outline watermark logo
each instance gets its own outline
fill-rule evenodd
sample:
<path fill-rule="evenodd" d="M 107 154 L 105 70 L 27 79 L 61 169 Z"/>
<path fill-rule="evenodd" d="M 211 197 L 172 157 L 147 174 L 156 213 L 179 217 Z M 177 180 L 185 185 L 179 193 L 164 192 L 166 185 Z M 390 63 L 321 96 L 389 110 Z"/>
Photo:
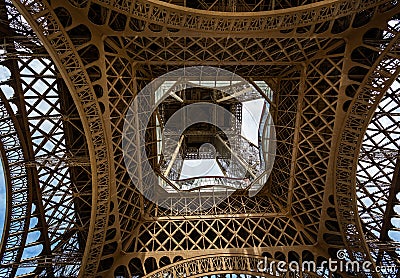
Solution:
<path fill-rule="evenodd" d="M 376 272 L 388 274 L 391 273 L 396 273 L 397 269 L 397 265 L 379 266 L 374 267 L 374 264 L 368 260 L 364 261 L 354 261 L 350 260 L 346 250 L 338 250 L 336 254 L 336 259 L 329 258 L 328 260 L 324 260 L 317 263 L 316 261 L 302 261 L 301 263 L 297 261 L 278 261 L 269 259 L 266 257 L 257 263 L 257 270 L 254 271 L 261 273 L 278 274 L 289 272 L 293 272 L 297 273 L 301 272 L 320 273 L 334 273 L 338 272 L 345 273 L 365 273 Z"/>
<path fill-rule="evenodd" d="M 248 190 L 250 196 L 257 194 L 263 187 L 272 169 L 276 150 L 275 129 L 267 101 L 254 86 L 241 77 L 229 71 L 218 68 L 201 66 L 178 69 L 168 73 L 154 80 L 141 90 L 134 99 L 126 114 L 123 131 L 122 143 L 126 168 L 135 187 L 148 199 L 163 207 L 174 211 L 183 212 L 206 210 L 228 198 L 232 193 L 239 189 Z M 242 133 L 249 126 L 255 126 L 252 131 L 256 134 L 257 142 L 249 142 Z M 250 102 L 258 102 L 258 109 L 246 108 Z M 195 142 L 199 147 L 187 146 L 189 142 Z M 246 113 L 253 116 L 242 119 Z M 195 94 L 199 97 L 196 101 L 192 101 Z M 197 142 L 198 138 L 205 138 L 203 142 Z M 201 130 L 206 125 L 213 128 Z M 149 124 L 152 124 L 153 131 L 149 131 Z M 209 134 L 210 130 L 214 130 L 214 134 Z M 175 111 L 170 108 L 178 106 Z M 259 113 L 258 117 L 251 115 Z M 174 113 L 169 115 L 166 111 Z"/>

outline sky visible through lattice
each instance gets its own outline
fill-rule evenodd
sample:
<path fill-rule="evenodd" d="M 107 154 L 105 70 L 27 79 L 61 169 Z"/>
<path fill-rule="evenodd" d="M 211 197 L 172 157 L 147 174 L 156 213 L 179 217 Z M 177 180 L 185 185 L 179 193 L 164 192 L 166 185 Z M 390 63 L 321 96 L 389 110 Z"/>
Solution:
<path fill-rule="evenodd" d="M 6 187 L 4 175 L 4 171 L 3 166 L 2 159 L 0 159 L 0 235 L 2 235 L 4 227 L 5 214 L 6 208 Z M 4 66 L 0 66 L 0 81 L 2 81 L 6 80 L 10 78 L 10 74 L 9 70 L 5 67 Z M 2 54 L 1 51 L 0 54 Z"/>
<path fill-rule="evenodd" d="M 65 143 L 62 134 L 63 127 L 60 112 L 60 106 L 54 66 L 49 59 L 29 59 L 21 58 L 19 65 L 23 76 L 22 81 L 22 85 L 26 99 L 26 107 L 30 124 L 29 127 L 32 137 L 33 146 L 36 158 L 45 158 L 55 152 L 61 159 L 63 155 Z M 72 196 L 61 199 L 60 195 L 67 190 L 69 190 L 68 185 L 69 180 L 66 167 L 59 167 L 57 172 L 49 176 L 49 171 L 51 171 L 51 165 L 38 168 L 39 182 L 41 188 L 47 188 L 50 203 L 57 203 L 64 202 L 65 206 L 61 207 L 53 214 L 67 224 L 59 226 L 55 232 L 61 232 L 67 228 L 69 217 L 73 217 L 73 205 L 69 207 L 67 203 L 72 201 Z M 31 229 L 27 236 L 26 243 L 29 247 L 25 247 L 21 260 L 32 258 L 38 256 L 41 252 L 43 247 L 39 240 L 40 236 L 40 231 L 35 229 L 38 222 L 37 216 L 29 218 L 29 229 Z M 4 174 L 0 190 L 1 198 L 0 207 L 1 211 L 0 216 L 0 225 L 3 230 L 5 213 L 6 212 Z M 22 265 L 18 268 L 17 272 L 18 276 L 32 271 L 36 268 L 31 263 L 27 265 Z M 10 71 L 5 67 L 0 65 L 0 82 L 4 82 L 10 78 Z M 3 83 L 0 87 L 7 99 L 10 99 L 14 94 L 13 88 Z M 46 211 L 46 217 L 51 225 L 56 226 L 57 224 L 52 217 L 53 210 Z M 17 111 L 16 106 L 11 102 L 9 103 L 15 114 Z M 33 117 L 45 118 L 38 125 L 39 121 L 32 118 Z M 40 74 L 45 75 L 45 77 L 38 79 L 34 77 Z M 50 192 L 53 186 L 56 188 L 57 192 Z M 58 240 L 53 243 L 52 248 L 57 244 Z M 34 203 L 31 211 L 35 210 Z M 50 136 L 48 141 L 46 136 Z"/>
<path fill-rule="evenodd" d="M 361 154 L 358 165 L 357 178 L 359 184 L 357 189 L 358 203 L 361 218 L 375 236 L 379 237 L 381 229 L 379 219 L 383 218 L 386 209 L 386 205 L 385 201 L 389 195 L 389 191 L 393 178 L 397 155 L 393 155 L 399 152 L 400 138 L 400 131 L 399 127 L 400 117 L 400 99 L 398 95 L 400 87 L 399 78 L 393 84 L 387 93 L 379 104 L 371 122 L 368 127 L 361 150 Z M 400 227 L 400 217 L 393 217 L 391 222 L 395 229 L 389 229 L 389 237 L 395 241 L 400 241 L 400 232 L 395 230 Z M 400 213 L 400 205 L 395 205 L 394 210 L 398 216 Z M 399 200 L 399 195 L 395 197 Z"/>
<path fill-rule="evenodd" d="M 0 234 L 2 234 L 3 233 L 5 216 L 6 204 L 6 187 L 5 183 L 3 165 L 2 160 L 0 160 L 0 203 L 0 212 L 1 210 L 0 217 Z"/>
<path fill-rule="evenodd" d="M 400 132 L 397 125 L 394 125 L 394 119 L 399 120 L 400 111 L 399 107 L 394 107 L 395 103 L 391 102 L 389 98 L 384 98 L 381 103 L 379 109 L 383 111 L 388 109 L 395 113 L 390 117 L 384 117 L 379 120 L 379 122 L 371 123 L 366 134 L 374 137 L 374 143 L 396 151 L 398 149 L 396 144 L 390 142 L 400 142 Z M 249 102 L 248 106 L 243 111 L 243 128 L 242 135 L 249 139 L 252 142 L 258 145 L 256 138 L 257 134 L 254 130 L 253 122 L 258 124 L 259 118 L 259 106 L 256 102 L 252 103 Z M 4 226 L 4 222 L 6 207 L 6 188 L 2 163 L 0 161 L 0 232 L 2 233 Z M 378 179 L 382 178 L 382 170 L 378 167 L 372 167 L 368 169 L 370 177 L 374 177 Z M 7 80 L 10 76 L 8 69 L 0 65 L 0 81 Z M 24 254 L 24 257 L 28 257 L 33 256 L 41 250 L 41 247 L 36 246 Z M 400 232 L 394 230 L 390 230 L 389 235 L 394 241 L 400 241 Z M 387 128 L 391 135 L 389 138 L 379 131 L 377 133 L 376 125 L 379 125 L 383 128 Z M 372 206 L 375 201 L 364 196 L 362 201 L 358 202 L 363 202 L 367 207 Z M 390 90 L 394 92 L 399 92 L 400 84 L 396 81 Z M 393 218 L 392 223 L 396 228 L 400 228 L 400 218 Z M 371 185 L 368 190 L 372 193 L 378 192 L 378 187 Z M 10 91 L 8 86 L 2 86 L 3 91 L 10 97 L 9 94 L 13 91 Z M 390 174 L 390 168 L 386 168 L 386 177 L 393 177 L 393 170 Z M 225 277 L 232 277 L 230 278 L 243 277 L 248 277 L 246 276 L 233 274 Z M 398 214 L 400 214 L 400 206 L 394 206 L 394 211 Z M 365 216 L 363 221 L 367 222 L 372 219 L 373 216 Z M 34 234 L 29 234 L 30 242 L 36 235 Z M 367 168 L 366 162 L 360 162 L 360 164 Z M 364 142 L 365 146 L 371 143 L 366 140 Z M 379 213 L 376 208 L 371 211 Z M 25 271 L 20 270 L 19 274 L 25 273 Z M 363 177 L 359 175 L 359 179 L 363 180 Z M 363 195 L 358 192 L 359 197 Z M 36 224 L 31 222 L 31 226 Z M 218 276 L 212 276 L 213 278 Z"/>
<path fill-rule="evenodd" d="M 259 147 L 259 128 L 262 111 L 264 104 L 264 99 L 256 99 L 258 100 L 253 100 L 242 102 L 242 114 L 241 135 L 254 145 Z M 180 177 L 181 179 L 185 179 L 194 177 L 207 176 L 223 176 L 223 171 L 219 168 L 215 159 L 191 159 L 189 160 L 184 160 Z"/>

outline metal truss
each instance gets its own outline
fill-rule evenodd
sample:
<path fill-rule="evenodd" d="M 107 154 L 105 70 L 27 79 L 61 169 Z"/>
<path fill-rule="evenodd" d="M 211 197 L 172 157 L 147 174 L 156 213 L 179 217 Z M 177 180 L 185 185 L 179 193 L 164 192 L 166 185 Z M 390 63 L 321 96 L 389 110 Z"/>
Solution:
<path fill-rule="evenodd" d="M 2 244 L 2 263 L 8 267 L 1 269 L 2 275 L 9 275 L 13 269 L 9 267 L 21 256 L 23 246 L 26 239 L 24 234 L 28 221 L 26 215 L 30 208 L 28 197 L 28 180 L 26 170 L 22 163 L 24 159 L 22 147 L 13 123 L 11 117 L 13 115 L 15 120 L 14 114 L 9 114 L 12 110 L 3 99 L 1 106 L 2 115 L 1 119 L 2 155 L 4 166 L 6 170 L 5 175 L 8 186 L 7 191 L 11 191 L 11 200 L 8 198 L 8 214 L 6 218 L 5 229 L 11 235 L 4 240 Z"/>
<path fill-rule="evenodd" d="M 380 168 L 369 150 L 385 148 L 375 141 L 372 131 L 389 137 L 390 128 L 378 123 L 383 115 L 396 123 L 384 106 L 377 106 L 399 74 L 399 2 L 386 0 L 277 1 L 268 5 L 263 1 L 192 1 L 190 5 L 184 1 L 115 1 L 7 0 L 1 2 L 2 15 L 0 33 L 4 43 L 0 61 L 11 73 L 11 80 L 0 80 L 1 85 L 9 85 L 14 91 L 10 94 L 1 86 L 0 103 L 0 145 L 8 191 L 7 215 L 1 250 L 0 274 L 12 277 L 26 272 L 43 277 L 164 277 L 168 275 L 175 277 L 210 277 L 214 274 L 244 274 L 271 277 L 254 269 L 260 258 L 291 261 L 326 260 L 345 248 L 350 259 L 384 265 L 398 262 L 398 252 L 390 244 L 391 220 L 397 218 L 398 168 L 397 155 L 385 155 L 387 167 L 380 169 L 386 184 L 372 176 L 367 164 Z M 269 102 L 276 129 L 277 155 L 272 173 L 262 190 L 253 198 L 244 190 L 239 190 L 218 205 L 204 211 L 170 211 L 148 201 L 132 184 L 123 158 L 122 137 L 125 114 L 137 93 L 153 79 L 171 70 L 190 65 L 217 66 L 239 74 L 251 82 L 265 81 L 274 93 Z M 316 277 L 334 275 L 348 278 L 352 273 L 330 273 L 326 270 L 300 273 L 297 277 Z M 154 123 L 148 126 L 148 152 L 158 154 L 150 148 L 158 143 Z M 168 199 L 184 209 L 190 197 Z M 23 253 L 34 246 L 42 248 L 31 257 Z M 396 88 L 386 95 L 397 104 Z M 380 193 L 374 196 L 370 186 L 371 181 Z M 376 123 L 377 130 L 368 131 L 368 123 Z M 387 245 L 376 245 L 377 240 Z"/>
<path fill-rule="evenodd" d="M 307 272 L 301 273 L 303 274 L 292 275 L 286 272 L 280 272 L 276 269 L 268 269 L 260 268 L 260 261 L 264 263 L 265 257 L 249 256 L 245 256 L 238 254 L 228 254 L 230 255 L 206 256 L 202 256 L 172 264 L 172 265 L 160 269 L 149 275 L 143 276 L 150 278 L 175 277 L 204 277 L 205 273 L 209 278 L 211 275 L 235 274 L 239 275 L 242 274 L 253 275 L 257 277 L 277 277 L 278 274 L 281 277 L 319 277 L 311 273 Z"/>
<path fill-rule="evenodd" d="M 182 6 L 191 8 L 211 11 L 234 12 L 250 12 L 261 11 L 276 10 L 294 7 L 307 4 L 318 2 L 320 0 L 304 1 L 281 1 L 277 2 L 273 1 L 257 0 L 252 1 L 232 0 L 223 1 L 213 0 L 196 1 L 174 0 L 163 0 L 164 2 Z"/>
<path fill-rule="evenodd" d="M 366 240 L 359 241 L 363 236 L 362 230 L 366 232 L 368 238 L 371 236 L 367 233 L 373 233 L 373 230 L 365 230 L 360 226 L 370 224 L 360 222 L 360 218 L 353 212 L 357 212 L 357 199 L 354 188 L 350 190 L 349 185 L 354 183 L 357 165 L 355 160 L 348 159 L 353 155 L 357 157 L 360 151 L 359 145 L 360 145 L 367 126 L 373 115 L 376 107 L 383 96 L 388 90 L 400 72 L 398 51 L 399 41 L 399 24 L 397 20 L 392 22 L 382 31 L 383 39 L 383 44 L 374 43 L 364 38 L 364 42 L 365 46 L 359 46 L 353 53 L 361 52 L 368 47 L 379 54 L 374 62 L 370 61 L 364 61 L 358 65 L 368 70 L 369 75 L 362 79 L 355 77 L 352 78 L 352 82 L 348 86 L 347 94 L 355 96 L 354 100 L 343 104 L 343 109 L 349 112 L 345 120 L 341 137 L 336 168 L 336 198 L 340 208 L 338 211 L 341 225 L 341 229 L 345 234 L 345 243 L 352 252 L 353 257 L 358 260 L 364 260 L 366 255 L 371 261 L 372 253 L 368 252 Z M 364 202 L 362 195 L 365 190 L 361 184 L 359 195 L 361 193 L 361 203 Z M 382 223 L 385 227 L 382 226 L 384 235 L 387 231 L 389 223 Z M 362 153 L 360 163 L 364 162 Z M 388 213 L 393 209 L 389 207 Z M 366 141 L 370 135 L 367 134 Z"/>
<path fill-rule="evenodd" d="M 397 195 L 399 191 L 398 182 L 399 165 L 398 150 L 398 138 L 397 131 L 398 104 L 399 78 L 397 78 L 390 88 L 385 94 L 378 106 L 366 132 L 361 148 L 357 171 L 357 189 L 358 209 L 361 221 L 368 236 L 368 244 L 378 265 L 398 265 L 398 258 L 397 254 L 398 242 L 396 234 L 398 230 L 398 199 Z"/>
<path fill-rule="evenodd" d="M 186 10 L 176 6 L 170 6 L 160 2 L 136 1 L 131 3 L 127 2 L 94 0 L 80 3 L 72 1 L 77 7 L 84 8 L 91 4 L 101 6 L 117 12 L 120 15 L 111 17 L 109 23 L 114 31 L 123 31 L 128 24 L 120 24 L 119 20 L 124 16 L 136 19 L 132 23 L 132 28 L 145 28 L 148 24 L 148 28 L 156 31 L 161 31 L 164 27 L 171 28 L 171 31 L 179 31 L 180 29 L 191 30 L 198 32 L 257 32 L 269 30 L 277 30 L 301 27 L 335 19 L 335 18 L 350 15 L 356 12 L 370 9 L 382 4 L 380 1 L 373 0 L 369 1 L 357 2 L 346 0 L 325 3 L 322 1 L 313 5 L 297 7 L 294 11 L 284 11 L 278 14 L 274 11 L 248 15 L 244 14 L 240 15 L 220 15 L 217 18 L 213 12 L 198 10 L 193 10 L 188 15 Z"/>
<path fill-rule="evenodd" d="M 7 25 L 3 35 L 4 39 L 2 63 L 11 73 L 10 78 L 2 81 L 2 92 L 1 97 L 6 113 L 3 118 L 3 127 L 9 129 L 11 138 L 5 141 L 4 150 L 7 154 L 8 146 L 13 140 L 21 144 L 20 158 L 17 159 L 18 148 L 13 148 L 14 156 L 4 161 L 7 170 L 8 200 L 7 218 L 2 249 L 3 258 L 1 270 L 5 276 L 10 277 L 31 272 L 49 277 L 68 275 L 77 275 L 80 266 L 76 260 L 82 257 L 82 246 L 79 246 L 79 241 L 85 242 L 87 237 L 87 229 L 89 218 L 84 219 L 76 212 L 90 210 L 91 196 L 90 172 L 88 166 L 75 158 L 84 155 L 87 161 L 86 145 L 80 122 L 76 122 L 77 113 L 73 106 L 68 107 L 68 91 L 60 78 L 53 62 L 46 54 L 30 55 L 32 41 L 21 39 L 22 34 L 33 34 L 33 32 L 10 2 L 4 2 L 1 6 Z M 70 141 L 67 134 L 73 131 L 78 144 Z M 42 47 L 38 44 L 33 50 L 37 51 Z M 4 139 L 8 136 L 4 132 Z M 18 176 L 14 171 L 19 171 Z M 89 176 L 89 182 L 85 181 Z"/>

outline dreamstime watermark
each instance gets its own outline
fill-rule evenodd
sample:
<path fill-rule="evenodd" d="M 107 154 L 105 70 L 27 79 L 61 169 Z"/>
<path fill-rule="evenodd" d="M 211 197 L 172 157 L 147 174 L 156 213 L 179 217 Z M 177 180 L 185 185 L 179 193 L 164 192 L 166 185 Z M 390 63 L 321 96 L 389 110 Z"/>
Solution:
<path fill-rule="evenodd" d="M 362 262 L 349 260 L 345 250 L 338 250 L 336 256 L 338 257 L 335 259 L 330 258 L 319 262 L 306 260 L 301 262 L 295 261 L 290 261 L 290 262 L 279 260 L 281 261 L 271 260 L 266 257 L 258 262 L 256 272 L 261 273 L 277 274 L 282 273 L 291 272 L 300 273 L 298 272 L 323 273 L 327 272 L 332 273 L 338 272 L 347 273 L 357 273 L 364 272 L 362 273 L 376 272 L 389 274 L 390 273 L 396 273 L 397 269 L 397 265 L 376 266 L 371 262 L 367 260 Z"/>
<path fill-rule="evenodd" d="M 235 73 L 220 68 L 201 66 L 178 69 L 156 78 L 138 93 L 126 113 L 122 137 L 122 144 L 124 155 L 124 161 L 131 179 L 136 188 L 148 199 L 162 207 L 176 211 L 199 211 L 211 208 L 226 199 L 238 189 L 248 190 L 250 196 L 254 196 L 263 187 L 271 172 L 275 157 L 276 148 L 275 129 L 272 118 L 269 113 L 267 101 L 253 85 Z M 188 138 L 188 130 L 194 134 L 201 134 L 202 130 L 196 130 L 196 125 L 201 126 L 205 125 L 214 126 L 213 149 L 206 140 L 198 149 L 198 156 L 204 155 L 216 161 L 223 174 L 213 177 L 217 163 L 210 163 L 210 159 L 184 165 L 189 172 L 189 179 L 182 175 L 183 162 L 186 158 L 180 146 L 185 145 L 184 138 Z M 241 130 L 241 112 L 236 109 L 244 109 L 244 102 L 257 99 L 263 101 L 262 112 L 259 123 L 255 123 L 258 127 L 257 133 L 259 142 L 257 153 L 241 142 Z M 158 107 L 174 101 L 180 106 L 173 114 L 164 117 Z M 149 140 L 149 125 L 154 125 L 154 118 L 158 119 L 157 130 L 152 136 L 158 138 Z M 196 101 L 192 101 L 190 91 L 201 97 Z M 190 174 L 201 169 L 199 177 L 190 178 Z M 154 167 L 154 157 L 159 157 L 158 165 Z M 150 148 L 153 152 L 150 159 L 148 156 Z M 154 155 L 154 145 L 158 151 Z"/>

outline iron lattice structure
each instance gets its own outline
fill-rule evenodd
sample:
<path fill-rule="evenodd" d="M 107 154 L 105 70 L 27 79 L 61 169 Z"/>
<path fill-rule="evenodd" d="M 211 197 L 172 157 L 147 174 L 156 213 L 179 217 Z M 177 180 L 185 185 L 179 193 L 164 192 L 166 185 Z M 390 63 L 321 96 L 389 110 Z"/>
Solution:
<path fill-rule="evenodd" d="M 1 0 L 0 5 L 0 64 L 10 75 L 0 79 L 0 147 L 7 189 L 7 207 L 1 249 L 0 276 L 11 277 L 25 274 L 32 277 L 162 277 L 210 277 L 214 274 L 222 275 L 239 274 L 270 276 L 253 270 L 261 258 L 301 262 L 310 260 L 321 261 L 334 258 L 338 250 L 347 249 L 348 260 L 373 262 L 377 265 L 399 265 L 399 251 L 392 233 L 399 229 L 399 147 L 398 134 L 400 34 L 400 3 L 392 0 L 265 1 L 261 0 L 190 1 L 122 0 Z M 276 128 L 277 152 L 272 173 L 263 190 L 251 198 L 244 189 L 237 191 L 217 206 L 205 211 L 182 211 L 178 213 L 160 208 L 142 196 L 132 183 L 124 163 L 122 144 L 122 136 L 125 113 L 136 94 L 152 80 L 174 69 L 192 65 L 213 66 L 229 70 L 254 83 L 264 81 L 273 91 L 270 105 Z M 353 277 L 355 273 L 345 272 L 330 273 L 326 268 L 313 272 L 296 273 L 300 277 Z M 398 277 L 397 269 L 392 272 L 374 272 L 363 274 L 369 277 Z M 149 146 L 157 145 L 154 131 L 148 135 Z"/>

